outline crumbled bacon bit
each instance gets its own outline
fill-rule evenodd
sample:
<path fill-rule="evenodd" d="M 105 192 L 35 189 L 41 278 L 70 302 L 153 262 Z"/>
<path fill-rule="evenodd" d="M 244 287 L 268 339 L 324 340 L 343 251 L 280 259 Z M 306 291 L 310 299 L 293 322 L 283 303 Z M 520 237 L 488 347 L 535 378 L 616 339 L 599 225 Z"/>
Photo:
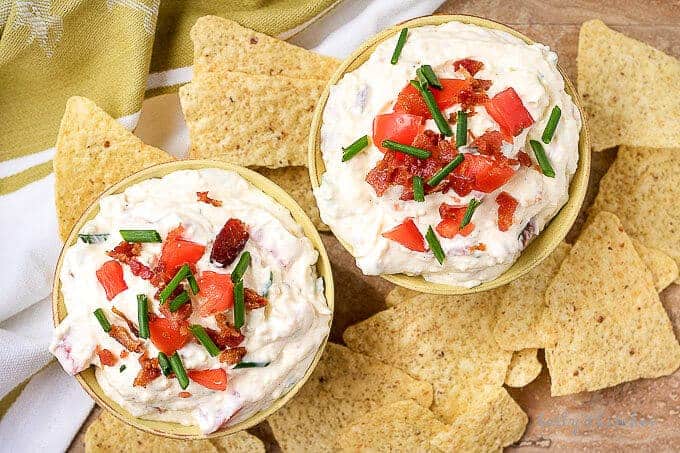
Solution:
<path fill-rule="evenodd" d="M 474 76 L 477 72 L 483 68 L 483 63 L 473 59 L 466 58 L 455 61 L 453 64 L 455 72 L 462 68 L 471 76 Z"/>
<path fill-rule="evenodd" d="M 116 325 L 112 325 L 110 330 L 109 335 L 121 344 L 130 351 L 140 353 L 143 351 L 143 343 L 139 340 L 135 340 L 129 332 L 124 328 L 120 326 Z"/>
<path fill-rule="evenodd" d="M 117 358 L 110 350 L 96 346 L 96 352 L 99 357 L 101 364 L 105 366 L 114 366 L 117 362 Z"/>
<path fill-rule="evenodd" d="M 532 161 L 528 154 L 523 151 L 519 151 L 517 155 L 517 159 L 521 166 L 530 167 L 532 166 Z"/>
<path fill-rule="evenodd" d="M 497 156 L 501 154 L 501 150 L 503 139 L 503 135 L 498 131 L 487 131 L 475 139 L 471 144 L 471 146 L 476 147 L 480 154 L 493 156 Z"/>
<path fill-rule="evenodd" d="M 508 231 L 511 226 L 512 226 L 514 213 L 518 205 L 518 201 L 507 192 L 503 191 L 498 194 L 495 201 L 498 203 L 498 229 L 501 231 Z"/>
<path fill-rule="evenodd" d="M 479 243 L 468 248 L 470 252 L 479 251 L 485 251 L 486 249 L 486 245 L 483 243 Z"/>
<path fill-rule="evenodd" d="M 181 398 L 188 398 L 192 396 L 193 395 L 189 392 L 183 391 L 178 394 L 178 396 Z"/>
<path fill-rule="evenodd" d="M 227 349 L 222 352 L 219 356 L 219 362 L 226 363 L 230 365 L 234 365 L 238 363 L 242 360 L 246 353 L 246 347 L 237 347 L 235 348 Z"/>
<path fill-rule="evenodd" d="M 248 310 L 252 310 L 264 307 L 268 304 L 268 300 L 263 296 L 260 295 L 255 291 L 249 288 L 245 288 L 244 293 L 245 308 Z"/>
<path fill-rule="evenodd" d="M 245 337 L 230 323 L 225 313 L 219 313 L 215 315 L 215 317 L 219 330 L 217 331 L 210 329 L 206 329 L 206 331 L 210 337 L 221 350 L 227 347 L 233 348 L 241 344 Z"/>
<path fill-rule="evenodd" d="M 124 349 L 120 352 L 120 358 L 123 359 L 127 358 L 129 354 L 128 350 Z"/>
<path fill-rule="evenodd" d="M 210 257 L 211 261 L 216 263 L 223 267 L 227 266 L 233 262 L 244 248 L 249 236 L 246 225 L 238 219 L 230 218 L 225 224 L 218 234 L 213 245 Z"/>
<path fill-rule="evenodd" d="M 138 330 L 136 326 L 132 323 L 132 321 L 127 318 L 124 313 L 119 310 L 114 306 L 111 307 L 112 312 L 124 320 L 128 326 L 130 330 L 135 336 L 139 336 Z"/>
<path fill-rule="evenodd" d="M 141 369 L 133 382 L 133 386 L 139 386 L 144 387 L 161 375 L 161 371 L 158 362 L 157 358 L 148 358 L 148 351 L 144 350 L 139 359 Z"/>
<path fill-rule="evenodd" d="M 212 205 L 213 206 L 218 207 L 222 206 L 222 201 L 208 197 L 208 191 L 204 191 L 206 192 L 197 192 L 197 197 L 199 202 L 201 202 Z"/>
<path fill-rule="evenodd" d="M 127 263 L 130 259 L 137 256 L 141 253 L 142 243 L 131 243 L 126 241 L 122 241 L 112 250 L 107 252 L 107 255 L 123 263 Z"/>

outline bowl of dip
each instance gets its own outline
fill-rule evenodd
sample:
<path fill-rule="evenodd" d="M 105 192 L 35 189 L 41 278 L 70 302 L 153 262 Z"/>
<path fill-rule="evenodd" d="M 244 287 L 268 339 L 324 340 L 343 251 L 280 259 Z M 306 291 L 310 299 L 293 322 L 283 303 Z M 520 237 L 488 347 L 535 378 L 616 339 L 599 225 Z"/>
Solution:
<path fill-rule="evenodd" d="M 74 376 L 97 403 L 128 424 L 151 433 L 175 438 L 192 439 L 227 435 L 259 423 L 291 399 L 311 374 L 325 346 L 333 313 L 333 283 L 329 260 L 316 228 L 295 201 L 273 182 L 250 170 L 219 161 L 191 160 L 162 164 L 142 170 L 109 188 L 83 215 L 69 235 L 58 261 L 53 290 L 53 316 L 55 329 L 50 349 L 67 372 Z"/>
<path fill-rule="evenodd" d="M 314 113 L 309 143 L 308 163 L 313 189 L 322 218 L 366 275 L 380 275 L 388 281 L 417 291 L 440 294 L 464 294 L 497 288 L 523 275 L 549 255 L 564 238 L 576 218 L 586 193 L 590 164 L 590 145 L 578 94 L 558 64 L 555 52 L 502 24 L 473 16 L 435 15 L 415 19 L 385 30 L 366 42 L 339 67 L 324 91 Z"/>

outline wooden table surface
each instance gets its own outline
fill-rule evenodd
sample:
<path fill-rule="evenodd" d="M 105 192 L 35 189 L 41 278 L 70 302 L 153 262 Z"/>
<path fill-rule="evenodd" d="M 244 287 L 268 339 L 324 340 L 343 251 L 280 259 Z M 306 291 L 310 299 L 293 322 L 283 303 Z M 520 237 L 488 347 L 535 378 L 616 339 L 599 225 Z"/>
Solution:
<path fill-rule="evenodd" d="M 680 451 L 680 371 L 663 378 L 626 383 L 601 391 L 551 398 L 549 392 L 549 377 L 545 366 L 542 375 L 527 387 L 508 390 L 529 415 L 530 420 L 525 434 L 518 444 L 508 449 L 524 452 L 589 450 L 610 452 L 626 450 L 663 452 Z M 547 0 L 447 0 L 437 13 L 475 15 L 499 21 L 549 46 L 558 53 L 560 63 L 574 83 L 576 78 L 576 60 L 579 26 L 586 20 L 599 18 L 614 29 L 641 40 L 680 59 L 680 0 L 650 0 L 643 2 L 628 0 L 573 0 L 569 1 Z M 336 308 L 331 340 L 341 343 L 341 333 L 348 326 L 385 308 L 384 296 L 393 286 L 380 278 L 363 276 L 355 266 L 352 258 L 331 235 L 325 234 L 324 239 L 332 263 L 336 288 Z M 593 167 L 585 211 L 597 192 L 597 183 L 615 157 L 616 149 L 593 155 Z M 662 293 L 662 300 L 673 322 L 676 336 L 680 337 L 680 286 L 672 285 Z M 251 431 L 266 441 L 268 451 L 280 451 L 265 423 Z M 100 409 L 95 409 L 71 446 L 70 452 L 84 452 L 84 430 L 97 415 Z M 567 239 L 572 241 L 578 233 L 583 219 L 583 214 Z"/>

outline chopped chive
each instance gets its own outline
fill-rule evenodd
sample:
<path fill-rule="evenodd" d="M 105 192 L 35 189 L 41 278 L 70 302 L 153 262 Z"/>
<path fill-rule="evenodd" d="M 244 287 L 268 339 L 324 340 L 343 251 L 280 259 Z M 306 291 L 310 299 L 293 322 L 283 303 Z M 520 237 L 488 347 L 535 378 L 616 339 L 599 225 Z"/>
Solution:
<path fill-rule="evenodd" d="M 382 147 L 393 150 L 405 153 L 417 158 L 422 159 L 426 159 L 430 157 L 430 152 L 426 151 L 426 150 L 403 144 L 395 142 L 391 140 L 383 140 L 381 144 Z"/>
<path fill-rule="evenodd" d="M 169 309 L 171 312 L 175 312 L 182 306 L 189 301 L 189 294 L 185 291 L 183 291 L 178 295 L 171 301 L 169 305 Z"/>
<path fill-rule="evenodd" d="M 395 48 L 390 61 L 392 65 L 398 64 L 397 63 L 400 55 L 406 41 L 408 32 L 408 28 L 403 28 L 401 31 Z"/>
<path fill-rule="evenodd" d="M 189 380 L 182 362 L 177 351 L 169 358 L 169 364 L 177 379 L 179 384 L 182 389 L 186 389 L 189 384 Z"/>
<path fill-rule="evenodd" d="M 244 325 L 245 321 L 245 311 L 244 292 L 244 288 L 243 281 L 239 280 L 234 286 L 234 328 L 239 329 Z"/>
<path fill-rule="evenodd" d="M 551 141 L 561 116 L 561 109 L 556 105 L 552 110 L 551 114 L 542 135 L 542 140 L 545 144 L 549 144 Z"/>
<path fill-rule="evenodd" d="M 440 264 L 443 264 L 445 257 L 443 250 L 440 243 L 431 226 L 429 226 L 425 237 L 428 244 L 435 257 Z"/>
<path fill-rule="evenodd" d="M 433 175 L 427 182 L 429 186 L 433 187 L 437 185 L 450 173 L 459 165 L 464 161 L 464 155 L 459 153 L 456 157 Z"/>
<path fill-rule="evenodd" d="M 551 165 L 550 162 L 545 153 L 545 151 L 541 143 L 535 140 L 530 140 L 530 144 L 533 150 L 542 172 L 546 176 L 554 178 L 555 174 L 554 170 Z"/>
<path fill-rule="evenodd" d="M 120 366 L 119 371 L 121 373 L 126 369 L 126 365 L 124 364 Z"/>
<path fill-rule="evenodd" d="M 456 125 L 457 129 L 456 134 L 456 146 L 459 147 L 465 146 L 467 143 L 467 113 L 463 111 L 457 111 L 457 121 Z"/>
<path fill-rule="evenodd" d="M 111 326 L 104 312 L 101 308 L 97 308 L 93 313 L 94 313 L 94 315 L 97 319 L 103 330 L 108 333 L 111 330 Z"/>
<path fill-rule="evenodd" d="M 187 280 L 189 284 L 192 294 L 197 295 L 200 290 L 198 286 L 198 284 L 193 274 L 190 272 L 187 276 Z"/>
<path fill-rule="evenodd" d="M 463 218 L 460 225 L 461 229 L 469 224 L 476 209 L 482 202 L 473 198 L 469 202 Z"/>
<path fill-rule="evenodd" d="M 171 372 L 172 370 L 170 362 L 166 354 L 162 352 L 159 352 L 158 355 L 157 359 L 158 359 L 159 366 L 164 376 L 168 376 Z"/>
<path fill-rule="evenodd" d="M 419 82 L 422 86 L 428 86 L 429 82 L 426 76 L 423 71 L 423 70 L 422 66 L 416 70 L 416 76 Z"/>
<path fill-rule="evenodd" d="M 251 261 L 251 256 L 249 252 L 245 251 L 241 256 L 237 264 L 231 274 L 231 279 L 233 283 L 235 283 L 241 280 Z"/>
<path fill-rule="evenodd" d="M 430 65 L 424 65 L 419 68 L 421 73 L 425 78 L 428 85 L 436 88 L 441 90 L 443 87 L 441 83 Z"/>
<path fill-rule="evenodd" d="M 100 233 L 96 234 L 78 234 L 79 239 L 83 242 L 89 244 L 101 243 L 105 242 L 108 238 L 110 234 L 104 233 Z"/>
<path fill-rule="evenodd" d="M 219 349 L 208 335 L 202 325 L 194 324 L 189 327 L 189 329 L 192 333 L 206 349 L 212 357 L 216 356 L 220 353 Z"/>
<path fill-rule="evenodd" d="M 188 276 L 191 272 L 188 264 L 183 264 L 180 268 L 175 275 L 161 292 L 159 296 L 160 302 L 163 303 L 166 301 L 175 290 L 181 281 Z"/>
<path fill-rule="evenodd" d="M 411 80 L 410 83 L 419 91 L 425 102 L 438 128 L 443 135 L 448 136 L 452 136 L 453 134 L 452 129 L 440 110 L 431 91 L 416 80 Z"/>
<path fill-rule="evenodd" d="M 149 330 L 148 307 L 148 300 L 146 295 L 142 294 L 137 294 L 138 310 L 138 324 L 139 326 L 138 331 L 139 337 L 145 339 L 149 338 Z"/>
<path fill-rule="evenodd" d="M 128 242 L 139 243 L 162 242 L 160 235 L 156 230 L 118 230 L 124 240 Z"/>
<path fill-rule="evenodd" d="M 233 369 L 248 368 L 262 367 L 266 367 L 271 363 L 269 362 L 240 362 L 234 366 Z"/>
<path fill-rule="evenodd" d="M 424 197 L 423 179 L 419 176 L 414 176 L 412 181 L 413 187 L 414 200 L 418 202 L 424 202 L 425 198 Z"/>
<path fill-rule="evenodd" d="M 364 135 L 351 144 L 347 147 L 343 149 L 342 162 L 346 162 L 352 158 L 368 146 L 368 136 Z"/>

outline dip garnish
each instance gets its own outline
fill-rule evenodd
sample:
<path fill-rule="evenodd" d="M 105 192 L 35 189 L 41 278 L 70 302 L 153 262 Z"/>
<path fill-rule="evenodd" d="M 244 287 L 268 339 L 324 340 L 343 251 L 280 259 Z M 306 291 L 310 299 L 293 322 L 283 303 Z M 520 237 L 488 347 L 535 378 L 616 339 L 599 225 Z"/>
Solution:
<path fill-rule="evenodd" d="M 426 86 L 422 86 L 420 82 L 416 80 L 411 80 L 410 84 L 416 88 L 421 95 L 426 105 L 440 132 L 446 136 L 452 136 L 453 133 L 449 124 L 443 115 L 431 91 Z"/>
<path fill-rule="evenodd" d="M 401 144 L 391 140 L 383 140 L 381 144 L 382 147 L 404 153 L 420 159 L 425 159 L 429 158 L 431 154 L 426 150 L 408 145 Z"/>
<path fill-rule="evenodd" d="M 233 321 L 235 329 L 240 329 L 244 325 L 245 321 L 245 309 L 244 292 L 244 288 L 243 281 L 239 280 L 234 286 L 234 306 Z"/>
<path fill-rule="evenodd" d="M 251 261 L 251 256 L 249 252 L 245 251 L 241 256 L 237 264 L 231 274 L 231 279 L 234 284 L 241 280 Z"/>
<path fill-rule="evenodd" d="M 98 280 L 104 289 L 106 294 L 107 300 L 111 300 L 118 294 L 128 288 L 123 276 L 123 270 L 121 264 L 117 261 L 111 260 L 104 263 L 95 273 Z"/>
<path fill-rule="evenodd" d="M 222 391 L 226 390 L 228 377 L 225 370 L 220 368 L 215 369 L 197 370 L 189 370 L 188 374 L 191 379 L 198 384 L 209 389 Z"/>
<path fill-rule="evenodd" d="M 269 362 L 240 362 L 233 367 L 233 369 L 249 368 L 260 367 L 266 367 L 271 363 Z"/>
<path fill-rule="evenodd" d="M 196 295 L 200 290 L 197 281 L 195 277 L 189 270 L 189 274 L 187 276 L 187 281 L 193 294 Z"/>
<path fill-rule="evenodd" d="M 513 219 L 514 213 L 518 205 L 518 201 L 507 192 L 504 191 L 497 194 L 496 201 L 498 205 L 498 229 L 501 231 L 507 231 L 513 223 Z"/>
<path fill-rule="evenodd" d="M 187 264 L 183 264 L 172 279 L 168 283 L 166 287 L 162 290 L 159 296 L 160 303 L 163 303 L 171 296 L 182 280 L 186 278 L 191 273 L 190 268 Z"/>
<path fill-rule="evenodd" d="M 249 236 L 249 234 L 244 223 L 237 219 L 230 218 L 221 229 L 214 241 L 210 257 L 211 262 L 218 264 L 221 267 L 225 267 L 232 263 L 244 248 Z"/>
<path fill-rule="evenodd" d="M 148 300 L 146 295 L 142 294 L 137 294 L 138 310 L 138 326 L 139 324 L 138 333 L 139 337 L 145 339 L 149 339 L 148 309 Z"/>
<path fill-rule="evenodd" d="M 553 178 L 555 177 L 555 172 L 550 163 L 550 162 L 545 153 L 545 151 L 541 143 L 535 140 L 530 140 L 530 144 L 533 150 L 542 172 L 546 176 Z"/>
<path fill-rule="evenodd" d="M 208 191 L 204 191 L 200 192 L 196 192 L 198 201 L 217 207 L 223 206 L 222 205 L 222 201 L 211 198 L 208 195 Z"/>
<path fill-rule="evenodd" d="M 170 312 L 175 312 L 186 303 L 188 302 L 190 298 L 188 293 L 185 291 L 183 291 L 173 299 L 169 304 L 169 308 Z"/>
<path fill-rule="evenodd" d="M 120 234 L 125 241 L 132 243 L 158 243 L 162 242 L 160 235 L 156 230 L 119 230 Z"/>
<path fill-rule="evenodd" d="M 199 341 L 205 348 L 212 357 L 216 356 L 220 353 L 219 349 L 208 335 L 202 325 L 194 324 L 188 327 L 192 333 Z"/>
<path fill-rule="evenodd" d="M 94 312 L 93 311 L 94 315 L 97 319 L 103 330 L 108 333 L 111 330 L 111 326 L 105 314 L 101 308 L 97 308 Z"/>
<path fill-rule="evenodd" d="M 83 242 L 88 244 L 103 243 L 108 239 L 109 235 L 108 233 L 98 233 L 96 234 L 78 234 L 79 239 Z"/>
<path fill-rule="evenodd" d="M 189 384 L 189 380 L 182 362 L 177 350 L 169 359 L 170 366 L 176 377 L 180 386 L 183 390 L 187 388 Z"/>
<path fill-rule="evenodd" d="M 395 48 L 390 61 L 392 65 L 396 65 L 407 38 L 408 28 L 403 28 L 401 31 Z"/>
<path fill-rule="evenodd" d="M 237 347 L 233 348 L 227 349 L 220 353 L 219 358 L 220 363 L 226 363 L 230 365 L 238 364 L 246 354 L 247 352 L 245 347 Z"/>
<path fill-rule="evenodd" d="M 368 146 L 368 136 L 364 135 L 356 140 L 346 148 L 343 148 L 342 162 L 346 162 L 352 158 Z"/>
<path fill-rule="evenodd" d="M 125 364 L 124 364 L 120 366 L 119 371 L 121 373 L 127 368 Z"/>
<path fill-rule="evenodd" d="M 548 144 L 551 142 L 553 136 L 560 118 L 561 116 L 561 109 L 556 105 L 552 110 L 548 121 L 542 135 L 542 139 L 543 143 Z"/>
<path fill-rule="evenodd" d="M 386 238 L 394 241 L 411 250 L 421 252 L 425 252 L 424 240 L 422 235 L 415 224 L 412 218 L 406 218 L 401 224 L 386 232 L 382 233 L 382 236 Z"/>
<path fill-rule="evenodd" d="M 413 184 L 413 190 L 414 200 L 418 202 L 424 202 L 425 198 L 424 197 L 423 178 L 419 176 L 414 176 L 412 184 Z"/>
<path fill-rule="evenodd" d="M 422 65 L 416 72 L 420 81 L 423 86 L 426 84 L 440 90 L 444 88 L 430 65 Z M 424 78 L 425 82 L 422 82 Z"/>
<path fill-rule="evenodd" d="M 489 101 L 484 104 L 485 108 L 494 121 L 499 124 L 501 130 L 509 139 L 518 135 L 526 128 L 532 125 L 534 121 L 532 117 L 525 107 L 514 88 L 510 87 L 498 93 Z"/>
<path fill-rule="evenodd" d="M 158 360 L 159 366 L 164 376 L 168 376 L 172 371 L 171 365 L 169 360 L 167 356 L 164 352 L 159 352 L 158 355 Z"/>
<path fill-rule="evenodd" d="M 440 243 L 433 230 L 432 226 L 429 226 L 425 237 L 428 244 L 435 257 L 440 264 L 443 264 L 445 257 L 443 250 Z"/>
<path fill-rule="evenodd" d="M 473 198 L 469 202 L 466 210 L 460 225 L 461 230 L 470 223 L 473 215 L 477 207 L 482 204 L 482 202 Z"/>
<path fill-rule="evenodd" d="M 461 110 L 457 112 L 457 116 L 456 127 L 457 127 L 456 134 L 456 147 L 461 147 L 467 145 L 467 113 Z"/>
<path fill-rule="evenodd" d="M 459 165 L 463 162 L 464 158 L 464 154 L 458 154 L 455 158 L 435 173 L 427 182 L 428 186 L 432 187 L 436 186 L 447 176 Z"/>

